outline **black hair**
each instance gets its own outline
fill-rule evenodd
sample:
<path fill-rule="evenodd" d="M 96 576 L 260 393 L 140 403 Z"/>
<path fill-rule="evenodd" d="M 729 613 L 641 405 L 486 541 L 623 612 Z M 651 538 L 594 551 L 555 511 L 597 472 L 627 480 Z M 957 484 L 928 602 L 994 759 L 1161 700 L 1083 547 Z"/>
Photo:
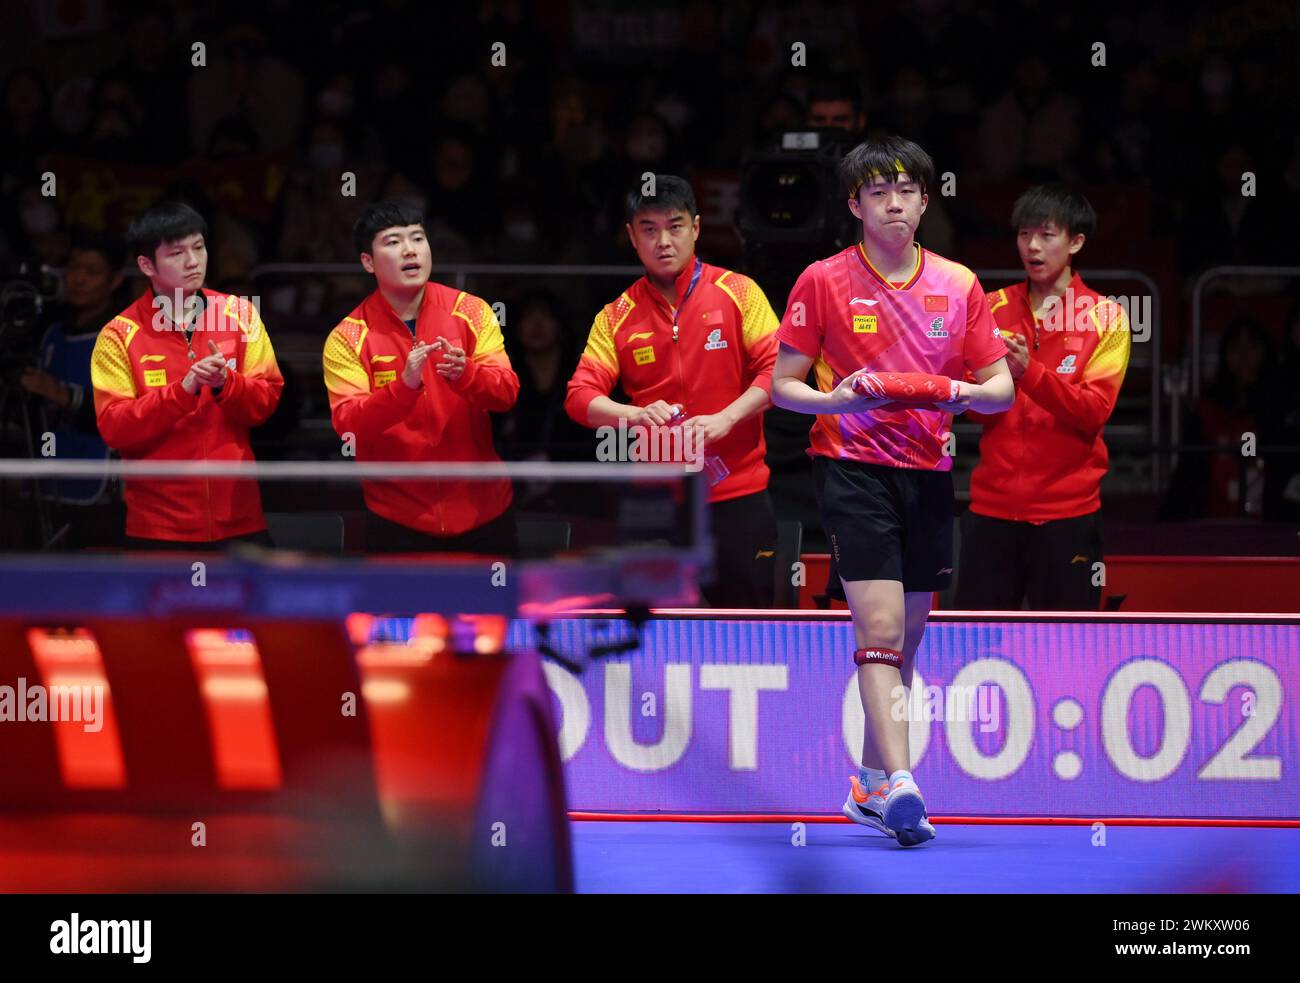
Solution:
<path fill-rule="evenodd" d="M 1017 199 L 1012 209 L 1011 224 L 1014 230 L 1044 226 L 1050 224 L 1064 228 L 1070 237 L 1080 233 L 1090 238 L 1095 232 L 1098 224 L 1096 212 L 1085 196 L 1060 184 L 1044 184 L 1029 189 Z"/>
<path fill-rule="evenodd" d="M 126 248 L 120 240 L 108 233 L 83 227 L 74 227 L 69 230 L 70 251 L 84 251 L 100 253 L 114 274 L 121 271 L 126 261 Z"/>
<path fill-rule="evenodd" d="M 425 219 L 422 209 L 415 201 L 407 198 L 388 198 L 373 203 L 366 207 L 356 221 L 353 227 L 354 244 L 359 254 L 372 254 L 374 238 L 381 232 L 390 228 L 417 225 L 424 227 Z"/>
<path fill-rule="evenodd" d="M 1240 336 L 1246 336 L 1262 349 L 1261 375 L 1245 394 L 1246 410 L 1257 416 L 1266 415 L 1265 403 L 1269 388 L 1267 382 L 1276 365 L 1277 357 L 1277 347 L 1265 326 L 1255 317 L 1243 314 L 1235 317 L 1228 323 L 1220 339 L 1218 350 L 1218 362 L 1214 378 L 1207 388 L 1206 395 L 1209 399 L 1226 407 L 1234 407 L 1238 393 L 1236 382 L 1228 365 L 1227 354 Z"/>
<path fill-rule="evenodd" d="M 839 162 L 839 175 L 842 189 L 846 197 L 855 198 L 861 187 L 877 175 L 883 175 L 888 183 L 896 183 L 900 172 L 919 184 L 922 193 L 926 194 L 935 181 L 935 166 L 929 154 L 913 141 L 894 135 L 863 141 L 847 153 Z"/>
<path fill-rule="evenodd" d="M 133 257 L 146 256 L 153 262 L 157 249 L 164 244 L 196 234 L 207 237 L 208 227 L 203 217 L 191 206 L 181 201 L 165 200 L 150 207 L 131 221 L 126 234 L 126 238 Z"/>
<path fill-rule="evenodd" d="M 693 219 L 697 214 L 696 199 L 691 185 L 681 177 L 665 174 L 654 174 L 654 194 L 646 195 L 641 192 L 641 184 L 628 194 L 625 205 L 626 222 L 631 223 L 638 213 L 645 210 L 660 210 L 672 212 L 683 210 Z"/>
<path fill-rule="evenodd" d="M 521 313 L 536 308 L 541 308 L 547 311 L 560 322 L 562 327 L 566 324 L 567 318 L 564 305 L 560 298 L 551 290 L 543 288 L 537 288 L 524 293 L 511 307 Z"/>

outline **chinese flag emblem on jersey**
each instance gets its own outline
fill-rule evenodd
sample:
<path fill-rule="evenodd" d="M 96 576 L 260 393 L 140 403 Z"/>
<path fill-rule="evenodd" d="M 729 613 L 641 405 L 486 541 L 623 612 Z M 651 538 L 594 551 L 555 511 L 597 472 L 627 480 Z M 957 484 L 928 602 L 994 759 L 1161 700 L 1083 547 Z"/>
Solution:
<path fill-rule="evenodd" d="M 940 295 L 926 295 L 924 298 L 924 310 L 927 312 L 946 312 L 948 309 L 948 297 Z"/>

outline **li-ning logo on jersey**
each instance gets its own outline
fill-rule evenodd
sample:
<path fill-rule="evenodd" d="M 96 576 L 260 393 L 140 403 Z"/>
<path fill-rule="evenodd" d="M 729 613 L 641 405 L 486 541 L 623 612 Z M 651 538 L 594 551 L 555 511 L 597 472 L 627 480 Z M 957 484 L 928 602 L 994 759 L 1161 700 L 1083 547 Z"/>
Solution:
<path fill-rule="evenodd" d="M 1075 372 L 1076 368 L 1076 357 L 1073 353 L 1065 356 L 1059 366 L 1057 367 L 1056 372 L 1062 374 L 1071 374 Z"/>
<path fill-rule="evenodd" d="M 945 338 L 949 336 L 947 330 L 944 329 L 944 316 L 937 316 L 931 322 L 926 336 L 932 338 Z"/>
<path fill-rule="evenodd" d="M 874 306 L 879 302 L 874 299 L 855 297 L 850 300 L 850 307 L 854 304 L 862 304 L 866 306 Z"/>
<path fill-rule="evenodd" d="M 705 350 L 715 350 L 726 349 L 728 346 L 728 342 L 721 338 L 721 328 L 714 328 L 709 334 L 706 342 L 704 346 Z"/>

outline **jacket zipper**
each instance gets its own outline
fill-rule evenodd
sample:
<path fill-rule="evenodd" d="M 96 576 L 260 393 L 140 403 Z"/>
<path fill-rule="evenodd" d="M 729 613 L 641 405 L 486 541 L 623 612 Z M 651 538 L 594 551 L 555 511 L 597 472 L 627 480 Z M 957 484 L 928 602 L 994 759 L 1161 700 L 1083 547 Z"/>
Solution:
<path fill-rule="evenodd" d="M 676 402 L 681 402 L 684 408 L 685 390 L 681 367 L 680 349 L 678 345 L 679 331 L 678 312 L 674 309 L 672 333 L 674 368 L 676 372 L 678 389 Z"/>
<path fill-rule="evenodd" d="M 204 484 L 204 509 L 206 521 L 207 541 L 211 542 L 215 540 L 215 526 L 212 507 L 211 480 L 206 473 L 203 478 Z M 185 339 L 187 351 L 186 373 L 197 357 L 193 347 L 193 343 L 197 335 L 198 323 Z M 205 426 L 197 426 L 202 463 L 209 463 L 208 458 Z M 201 407 L 204 388 L 200 387 L 198 394 L 198 399 Z"/>
<path fill-rule="evenodd" d="M 430 394 L 425 386 L 420 393 L 419 399 L 425 424 L 426 432 L 431 431 L 433 427 L 432 410 L 430 406 Z M 440 483 L 434 482 L 435 499 L 440 535 L 446 535 L 445 514 L 442 504 L 442 489 L 438 487 Z M 419 326 L 419 319 L 417 314 L 416 330 L 411 333 L 411 350 L 418 340 Z M 394 381 L 400 383 L 400 378 Z"/>
<path fill-rule="evenodd" d="M 1016 471 L 1017 489 L 1017 508 L 1018 518 L 1022 521 L 1027 521 L 1027 516 L 1023 510 L 1023 504 L 1025 500 L 1024 489 L 1024 463 L 1027 434 L 1026 422 L 1023 413 L 1018 421 L 1017 447 L 1019 452 Z M 1033 347 L 1033 352 L 1037 352 L 1039 348 L 1039 321 L 1031 306 L 1031 316 Z M 1031 352 L 1029 360 L 1034 360 Z"/>
<path fill-rule="evenodd" d="M 216 539 L 216 532 L 211 491 L 211 479 L 205 473 L 205 495 L 206 499 L 205 510 L 208 518 L 209 534 L 208 538 L 210 542 Z M 204 463 L 208 463 L 208 455 L 206 437 L 207 427 L 203 425 L 200 429 L 201 435 L 200 439 Z M 198 328 L 197 324 L 189 342 L 192 351 L 192 342 L 197 334 Z M 199 393 L 200 401 L 204 391 L 201 386 Z"/>

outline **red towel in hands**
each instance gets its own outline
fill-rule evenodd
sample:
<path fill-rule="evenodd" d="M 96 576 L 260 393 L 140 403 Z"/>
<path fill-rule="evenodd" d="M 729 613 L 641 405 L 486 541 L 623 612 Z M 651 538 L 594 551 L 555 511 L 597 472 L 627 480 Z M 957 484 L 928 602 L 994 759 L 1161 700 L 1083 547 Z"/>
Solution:
<path fill-rule="evenodd" d="M 890 405 L 882 408 L 890 409 L 949 402 L 957 397 L 959 388 L 957 381 L 944 376 L 919 373 L 878 372 L 861 374 L 854 379 L 854 390 L 873 399 L 887 399 L 900 406 Z"/>

